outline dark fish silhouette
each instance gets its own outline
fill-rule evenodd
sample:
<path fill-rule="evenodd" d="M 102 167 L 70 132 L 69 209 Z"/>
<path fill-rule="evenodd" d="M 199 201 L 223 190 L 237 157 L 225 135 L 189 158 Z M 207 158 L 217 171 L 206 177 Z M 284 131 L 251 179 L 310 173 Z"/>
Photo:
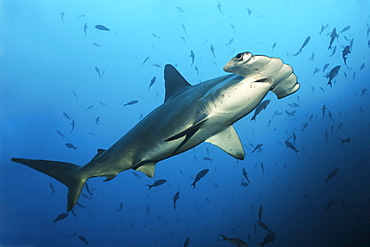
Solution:
<path fill-rule="evenodd" d="M 325 64 L 323 68 L 323 72 L 326 72 L 324 71 L 328 68 L 329 64 L 328 62 L 327 64 Z"/>
<path fill-rule="evenodd" d="M 204 157 L 203 160 L 212 162 L 214 160 L 209 157 Z"/>
<path fill-rule="evenodd" d="M 178 199 L 179 201 L 179 197 L 180 191 L 176 191 L 178 192 L 174 195 L 173 200 L 173 202 L 175 210 L 176 210 L 176 203 Z"/>
<path fill-rule="evenodd" d="M 260 164 L 262 172 L 263 176 L 264 174 L 264 166 L 262 162 Z"/>
<path fill-rule="evenodd" d="M 263 205 L 260 205 L 259 210 L 258 217 L 259 215 L 259 222 L 261 222 L 262 215 L 263 213 Z"/>
<path fill-rule="evenodd" d="M 248 177 L 247 170 L 246 172 L 245 168 L 243 168 L 243 175 L 248 182 L 249 183 L 251 183 Z"/>
<path fill-rule="evenodd" d="M 274 232 L 269 233 L 264 239 L 263 242 L 257 243 L 262 247 L 263 247 L 267 244 L 274 242 L 276 239 L 276 233 Z"/>
<path fill-rule="evenodd" d="M 295 56 L 299 55 L 302 51 L 302 50 L 306 45 L 307 47 L 307 43 L 308 44 L 310 40 L 310 36 L 308 36 L 297 53 L 293 54 L 293 56 Z"/>
<path fill-rule="evenodd" d="M 217 7 L 220 13 L 223 15 L 223 13 L 221 9 L 222 6 L 219 2 L 217 6 Z"/>
<path fill-rule="evenodd" d="M 252 12 L 251 9 L 247 8 L 246 9 L 248 13 L 248 15 L 251 15 Z"/>
<path fill-rule="evenodd" d="M 216 57 L 215 53 L 214 52 L 214 48 L 212 44 L 211 45 L 210 49 L 214 57 Z"/>
<path fill-rule="evenodd" d="M 119 205 L 119 208 L 115 211 L 117 212 L 121 211 L 123 206 L 123 205 L 122 201 Z"/>
<path fill-rule="evenodd" d="M 181 13 L 186 11 L 183 10 L 185 9 L 180 8 L 182 7 L 177 6 L 176 7 L 179 13 L 180 11 Z"/>
<path fill-rule="evenodd" d="M 336 28 L 334 28 L 330 36 L 331 38 L 330 43 L 328 49 L 331 49 L 331 47 L 336 37 L 337 39 L 338 35 L 336 32 Z"/>
<path fill-rule="evenodd" d="M 330 56 L 331 57 L 335 54 L 337 50 L 337 46 L 334 46 L 333 50 L 332 48 L 332 52 Z"/>
<path fill-rule="evenodd" d="M 335 203 L 333 199 L 330 201 L 329 202 L 325 208 L 323 209 L 327 210 L 335 204 L 333 203 Z"/>
<path fill-rule="evenodd" d="M 158 64 L 152 64 L 151 67 L 161 68 L 162 67 Z"/>
<path fill-rule="evenodd" d="M 65 17 L 64 11 L 60 13 L 61 18 L 64 23 L 64 15 Z"/>
<path fill-rule="evenodd" d="M 332 88 L 332 79 L 338 75 L 338 72 L 341 67 L 342 66 L 337 65 L 339 66 L 334 67 L 329 73 L 329 74 L 325 76 L 328 78 L 329 78 L 329 80 L 327 84 L 328 86 L 329 84 Z"/>
<path fill-rule="evenodd" d="M 133 105 L 138 103 L 140 101 L 136 100 L 132 100 L 124 104 L 124 107 L 128 105 Z"/>
<path fill-rule="evenodd" d="M 232 37 L 229 42 L 226 44 L 224 45 L 229 46 L 234 42 Z"/>
<path fill-rule="evenodd" d="M 229 238 L 224 235 L 220 234 L 219 235 L 223 238 L 222 241 L 229 241 L 229 242 L 234 244 L 238 246 L 239 247 L 248 247 L 248 244 L 243 241 L 242 239 L 236 238 Z"/>
<path fill-rule="evenodd" d="M 365 67 L 365 63 L 363 63 L 360 67 L 359 71 L 362 71 Z"/>
<path fill-rule="evenodd" d="M 72 120 L 72 119 L 67 113 L 63 112 L 63 114 L 67 119 Z"/>
<path fill-rule="evenodd" d="M 296 148 L 293 144 L 288 141 L 285 141 L 286 147 L 289 148 L 291 148 L 294 152 L 295 150 L 296 155 L 299 151 L 300 153 L 300 151 L 296 149 Z"/>
<path fill-rule="evenodd" d="M 351 26 L 347 26 L 345 27 L 341 30 L 341 34 L 342 33 L 350 29 Z"/>
<path fill-rule="evenodd" d="M 197 182 L 208 173 L 209 169 L 205 169 L 201 171 L 196 175 L 196 177 L 194 181 L 191 185 L 191 187 L 192 185 L 194 190 L 195 187 Z"/>
<path fill-rule="evenodd" d="M 79 234 L 78 238 L 87 245 L 88 245 L 88 242 L 84 236 L 80 235 Z"/>
<path fill-rule="evenodd" d="M 93 109 L 93 105 L 88 106 L 85 110 L 86 111 L 91 109 L 92 107 Z"/>
<path fill-rule="evenodd" d="M 60 214 L 53 220 L 55 224 L 58 220 L 59 221 L 62 220 L 69 216 L 69 214 L 67 213 L 62 213 Z"/>
<path fill-rule="evenodd" d="M 333 171 L 329 173 L 328 177 L 323 180 L 327 181 L 325 182 L 328 183 L 328 181 L 332 179 L 338 174 L 339 170 L 340 169 L 334 169 Z"/>
<path fill-rule="evenodd" d="M 150 56 L 149 56 L 145 58 L 142 64 L 142 66 L 149 60 Z"/>
<path fill-rule="evenodd" d="M 95 25 L 95 28 L 102 31 L 106 31 L 110 32 L 110 29 L 103 25 Z"/>
<path fill-rule="evenodd" d="M 265 100 L 259 104 L 256 108 L 254 112 L 254 114 L 251 119 L 252 120 L 250 121 L 255 120 L 256 116 L 263 110 L 266 109 L 267 106 L 270 102 L 270 100 Z"/>
<path fill-rule="evenodd" d="M 95 121 L 98 126 L 100 122 L 100 117 L 97 117 Z"/>
<path fill-rule="evenodd" d="M 189 56 L 192 60 L 191 67 L 193 64 L 195 59 L 195 55 L 192 49 L 191 52 L 190 56 Z"/>
<path fill-rule="evenodd" d="M 272 46 L 272 52 L 274 50 L 277 44 L 276 41 Z"/>
<path fill-rule="evenodd" d="M 75 152 L 78 147 L 76 147 L 71 143 L 67 143 L 65 144 L 67 148 L 71 148 L 75 150 Z"/>
<path fill-rule="evenodd" d="M 327 28 L 329 24 L 324 25 L 326 26 L 322 25 L 321 26 L 321 31 L 318 33 L 320 34 Z"/>
<path fill-rule="evenodd" d="M 72 128 L 71 129 L 71 134 L 74 129 L 76 125 L 73 119 L 71 123 Z"/>
<path fill-rule="evenodd" d="M 190 243 L 190 237 L 189 237 L 185 240 L 184 245 L 184 247 L 188 247 Z"/>
<path fill-rule="evenodd" d="M 182 26 L 182 27 L 186 35 L 187 31 L 186 33 L 186 29 L 183 23 Z"/>
<path fill-rule="evenodd" d="M 93 194 L 90 189 L 88 183 L 85 183 L 85 186 L 86 190 L 90 195 L 91 197 Z M 102 150 L 101 148 L 100 150 Z M 99 152 L 98 151 L 98 153 L 99 153 Z"/>
<path fill-rule="evenodd" d="M 97 47 L 101 47 L 103 45 L 93 42 L 93 45 Z"/>
<path fill-rule="evenodd" d="M 163 184 L 167 182 L 167 180 L 163 179 L 158 179 L 160 180 L 156 180 L 152 185 L 146 185 L 148 186 L 148 190 L 149 190 L 153 187 L 156 187 Z"/>
<path fill-rule="evenodd" d="M 258 150 L 261 150 L 261 148 L 263 145 L 264 144 L 260 144 L 256 145 L 254 149 L 251 153 L 253 153 Z"/>
<path fill-rule="evenodd" d="M 57 134 L 63 137 L 65 137 L 64 133 L 63 135 L 59 130 L 56 130 Z"/>
<path fill-rule="evenodd" d="M 257 225 L 264 229 L 270 233 L 271 233 L 271 231 L 265 223 L 261 221 L 257 221 L 257 223 L 256 221 Z"/>
<path fill-rule="evenodd" d="M 154 33 L 152 33 L 152 36 L 158 39 L 160 39 L 160 37 Z"/>
<path fill-rule="evenodd" d="M 88 27 L 86 22 L 84 25 L 84 30 L 85 38 L 87 35 L 87 31 Z"/>
<path fill-rule="evenodd" d="M 351 47 L 347 45 L 342 52 L 342 57 L 344 61 L 345 65 L 347 65 L 346 62 L 348 54 L 351 53 Z"/>
<path fill-rule="evenodd" d="M 152 79 L 148 89 L 148 93 L 151 87 L 156 81 L 156 77 L 155 75 Z"/>
<path fill-rule="evenodd" d="M 350 143 L 351 141 L 352 140 L 348 137 L 344 139 L 340 139 L 341 143 L 341 144 L 346 143 Z"/>
<path fill-rule="evenodd" d="M 54 194 L 56 191 L 53 185 L 54 184 L 49 183 L 49 187 L 51 188 L 52 192 L 51 194 Z"/>

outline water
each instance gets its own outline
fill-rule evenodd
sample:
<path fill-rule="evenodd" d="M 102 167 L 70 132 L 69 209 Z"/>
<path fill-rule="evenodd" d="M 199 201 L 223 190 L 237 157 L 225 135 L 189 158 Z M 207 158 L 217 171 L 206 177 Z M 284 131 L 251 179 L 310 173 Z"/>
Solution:
<path fill-rule="evenodd" d="M 370 173 L 369 56 L 370 50 L 368 29 L 370 4 L 366 1 L 220 1 L 220 9 L 216 1 L 99 1 L 14 1 L 4 0 L 0 2 L 1 154 L 1 180 L 0 246 L 86 246 L 80 236 L 84 237 L 90 246 L 183 246 L 189 236 L 191 246 L 234 246 L 219 235 L 240 238 L 250 246 L 258 246 L 269 232 L 257 225 L 259 207 L 263 205 L 262 221 L 276 234 L 276 241 L 265 246 L 369 246 Z M 159 163 L 152 179 L 139 172 L 125 171 L 108 183 L 102 177 L 88 180 L 92 195 L 85 190 L 79 201 L 84 208 L 77 206 L 65 219 L 54 222 L 58 215 L 65 212 L 67 188 L 50 177 L 9 160 L 13 157 L 54 160 L 84 165 L 95 155 L 98 148 L 107 149 L 152 110 L 163 103 L 164 93 L 163 69 L 165 64 L 172 63 L 191 84 L 224 75 L 222 68 L 234 55 L 244 51 L 280 58 L 293 67 L 301 86 L 298 92 L 278 101 L 272 92 L 265 97 L 272 102 L 251 122 L 251 113 L 234 125 L 245 148 L 246 159 L 239 162 L 216 147 L 205 143 L 193 149 Z M 325 75 L 338 64 L 341 68 L 331 88 Z M 210 170 L 193 189 L 191 185 L 197 173 L 205 168 Z M 333 41 L 336 53 L 328 49 L 331 33 L 335 27 L 340 36 Z M 353 38 L 353 43 L 345 65 L 341 53 Z M 301 152 L 296 153 L 285 145 L 286 139 L 293 143 L 293 132 L 296 137 L 295 147 Z M 150 190 L 146 185 L 165 178 L 166 183 Z M 243 168 L 247 171 L 250 184 L 242 187 Z M 309 35 L 311 39 L 299 55 L 293 56 L 300 48 Z M 326 183 L 324 179 L 336 168 L 339 172 Z M 256 144 L 263 144 L 262 151 L 251 152 Z M 180 190 L 179 198 L 174 209 L 173 196 Z M 103 25 L 111 31 L 97 30 L 95 25 Z M 72 143 L 78 149 L 66 148 L 66 143 Z M 138 100 L 138 104 L 122 106 L 133 100 Z M 154 75 L 157 81 L 148 90 Z M 193 66 L 190 56 L 192 50 L 195 56 Z M 327 28 L 320 34 L 321 26 L 327 24 Z M 323 73 L 323 66 L 328 63 L 328 68 Z M 324 116 L 322 110 L 324 104 L 327 109 Z M 296 110 L 293 117 L 286 114 Z M 350 30 L 340 33 L 348 25 Z M 341 144 L 347 137 L 351 141 Z M 72 131 L 72 119 L 76 125 Z M 315 68 L 321 70 L 314 75 Z M 273 116 L 276 111 L 283 114 Z"/>

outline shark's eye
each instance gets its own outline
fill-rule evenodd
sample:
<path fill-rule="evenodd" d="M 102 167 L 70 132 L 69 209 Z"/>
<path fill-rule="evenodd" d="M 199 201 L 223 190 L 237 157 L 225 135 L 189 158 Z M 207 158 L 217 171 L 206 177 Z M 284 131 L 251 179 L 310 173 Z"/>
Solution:
<path fill-rule="evenodd" d="M 239 60 L 241 60 L 243 57 L 243 53 L 240 53 L 236 55 L 235 58 Z"/>

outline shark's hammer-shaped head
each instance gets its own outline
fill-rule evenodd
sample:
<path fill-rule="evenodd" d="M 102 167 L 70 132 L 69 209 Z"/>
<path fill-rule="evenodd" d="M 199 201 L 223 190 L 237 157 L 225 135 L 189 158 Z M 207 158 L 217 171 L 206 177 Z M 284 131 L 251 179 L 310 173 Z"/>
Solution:
<path fill-rule="evenodd" d="M 276 94 L 279 99 L 291 94 L 298 90 L 300 86 L 297 82 L 297 78 L 294 73 L 291 66 L 283 63 L 281 59 L 277 58 L 273 58 L 261 55 L 253 55 L 249 52 L 244 52 L 238 54 L 227 63 L 224 67 L 224 71 L 232 73 L 238 74 L 247 78 L 254 81 L 254 83 L 270 83 L 271 85 L 270 90 Z"/>

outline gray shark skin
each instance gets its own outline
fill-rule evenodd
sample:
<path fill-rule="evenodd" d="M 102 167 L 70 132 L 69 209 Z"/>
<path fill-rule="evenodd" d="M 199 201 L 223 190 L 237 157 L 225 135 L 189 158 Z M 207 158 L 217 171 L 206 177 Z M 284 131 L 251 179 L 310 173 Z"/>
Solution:
<path fill-rule="evenodd" d="M 68 187 L 68 195 L 67 212 L 74 207 L 87 180 L 94 177 L 106 177 L 106 181 L 113 179 L 120 172 L 131 169 L 141 171 L 150 177 L 154 177 L 154 172 L 157 162 L 186 151 L 205 141 L 214 144 L 235 158 L 240 160 L 244 159 L 244 150 L 239 138 L 232 124 L 253 111 L 270 90 L 276 94 L 279 99 L 298 91 L 299 85 L 291 67 L 285 64 L 279 59 L 244 52 L 237 55 L 225 65 L 224 70 L 233 73 L 219 77 L 191 86 L 172 65 L 166 65 L 164 72 L 166 90 L 164 103 L 156 108 L 107 150 L 99 149 L 95 157 L 84 166 L 80 166 L 69 163 L 55 161 L 12 158 L 12 161 L 20 163 L 50 176 L 64 184 Z"/>

